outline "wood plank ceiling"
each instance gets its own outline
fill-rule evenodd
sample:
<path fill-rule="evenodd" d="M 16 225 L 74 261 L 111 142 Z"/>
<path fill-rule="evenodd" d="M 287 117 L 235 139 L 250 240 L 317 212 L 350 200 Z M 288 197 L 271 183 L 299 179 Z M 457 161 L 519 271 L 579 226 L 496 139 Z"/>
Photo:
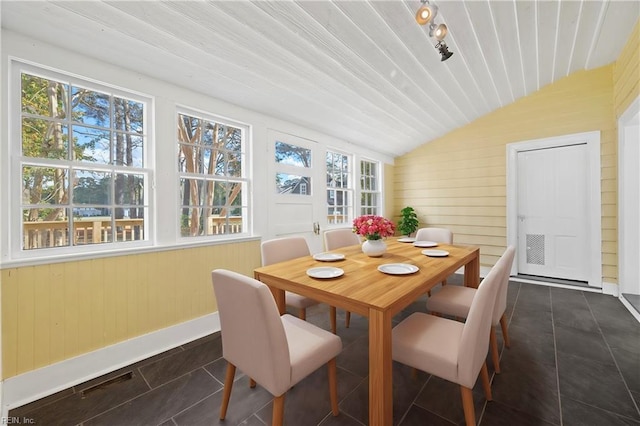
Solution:
<path fill-rule="evenodd" d="M 446 22 L 450 32 L 445 40 L 454 55 L 443 63 L 426 26 L 419 26 L 414 19 L 420 0 L 290 1 L 6 1 L 0 2 L 2 27 L 254 110 L 311 128 L 391 156 L 400 155 L 574 72 L 606 65 L 616 60 L 640 15 L 639 1 L 596 1 L 578 0 L 440 1 L 437 22 Z"/>

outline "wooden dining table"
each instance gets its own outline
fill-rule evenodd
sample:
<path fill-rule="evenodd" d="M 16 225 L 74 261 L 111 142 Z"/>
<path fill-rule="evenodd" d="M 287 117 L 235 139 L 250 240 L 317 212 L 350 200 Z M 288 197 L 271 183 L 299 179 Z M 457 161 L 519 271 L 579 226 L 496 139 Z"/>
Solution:
<path fill-rule="evenodd" d="M 285 291 L 290 291 L 366 317 L 369 323 L 369 426 L 392 426 L 393 410 L 392 362 L 392 317 L 457 270 L 464 266 L 464 285 L 477 288 L 479 281 L 479 248 L 474 246 L 441 244 L 428 250 L 444 250 L 449 254 L 441 257 L 431 257 L 421 253 L 428 248 L 415 247 L 411 242 L 402 242 L 397 238 L 385 239 L 387 250 L 381 257 L 367 257 L 359 245 L 344 247 L 327 253 L 344 255 L 344 259 L 330 262 L 316 260 L 313 256 L 307 256 L 254 269 L 254 277 L 269 286 L 281 313 L 285 312 Z M 409 264 L 418 267 L 417 272 L 394 274 L 380 272 L 377 267 L 394 263 Z M 310 268 L 335 267 L 343 271 L 342 275 L 332 278 L 313 278 L 306 273 Z"/>

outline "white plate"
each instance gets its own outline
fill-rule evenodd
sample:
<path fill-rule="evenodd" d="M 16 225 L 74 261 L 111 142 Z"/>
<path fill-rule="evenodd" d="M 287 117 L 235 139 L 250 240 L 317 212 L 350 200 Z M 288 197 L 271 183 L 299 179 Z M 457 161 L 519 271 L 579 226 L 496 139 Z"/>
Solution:
<path fill-rule="evenodd" d="M 376 268 L 381 272 L 388 274 L 395 275 L 402 275 L 411 274 L 416 272 L 420 269 L 417 266 L 409 264 L 401 263 L 393 263 L 389 264 L 385 264 L 381 265 Z"/>
<path fill-rule="evenodd" d="M 403 237 L 398 239 L 398 242 L 412 243 L 416 241 L 417 240 L 413 237 Z"/>
<path fill-rule="evenodd" d="M 423 254 L 427 256 L 434 257 L 445 257 L 449 255 L 449 252 L 444 250 L 435 250 L 431 249 L 433 250 L 423 250 L 422 253 Z"/>
<path fill-rule="evenodd" d="M 419 247 L 425 247 L 423 248 L 434 247 L 438 245 L 438 243 L 437 242 L 427 241 L 415 241 L 413 244 L 414 246 Z"/>
<path fill-rule="evenodd" d="M 315 260 L 328 262 L 341 260 L 345 259 L 345 255 L 344 254 L 334 253 L 319 253 L 312 256 Z"/>
<path fill-rule="evenodd" d="M 332 278 L 338 277 L 343 275 L 344 273 L 343 269 L 332 267 L 317 267 L 315 268 L 311 268 L 306 271 L 307 275 L 314 278 L 319 278 L 323 279 Z"/>

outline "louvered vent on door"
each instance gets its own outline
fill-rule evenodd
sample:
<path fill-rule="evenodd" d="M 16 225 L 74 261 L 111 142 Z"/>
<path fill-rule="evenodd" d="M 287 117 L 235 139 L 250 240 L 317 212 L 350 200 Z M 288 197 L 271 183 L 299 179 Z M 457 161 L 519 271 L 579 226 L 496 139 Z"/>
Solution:
<path fill-rule="evenodd" d="M 526 243 L 527 249 L 526 256 L 528 264 L 545 265 L 545 240 L 543 234 L 526 234 Z"/>

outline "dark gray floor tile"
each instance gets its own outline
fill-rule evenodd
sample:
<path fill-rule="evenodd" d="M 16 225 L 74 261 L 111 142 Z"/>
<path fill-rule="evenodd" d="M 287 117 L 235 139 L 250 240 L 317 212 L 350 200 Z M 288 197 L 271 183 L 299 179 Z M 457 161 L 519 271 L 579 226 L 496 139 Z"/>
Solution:
<path fill-rule="evenodd" d="M 220 332 L 218 331 L 219 332 L 214 332 L 208 335 L 187 343 L 182 345 L 181 347 L 183 350 L 187 350 L 194 347 L 220 338 Z"/>
<path fill-rule="evenodd" d="M 416 405 L 454 424 L 464 424 L 464 413 L 462 405 L 460 386 L 435 376 L 431 376 L 422 390 L 415 400 Z M 480 417 L 483 407 L 486 401 L 485 397 L 483 393 L 473 391 L 475 413 L 477 422 Z"/>
<path fill-rule="evenodd" d="M 574 400 L 570 398 L 562 398 L 563 426 L 600 426 L 604 425 L 611 426 L 619 426 L 640 425 L 640 421 L 618 415 Z"/>
<path fill-rule="evenodd" d="M 630 352 L 623 349 L 613 348 L 611 350 L 622 375 L 629 389 L 636 392 L 640 392 L 640 353 L 636 352 Z"/>
<path fill-rule="evenodd" d="M 393 389 L 393 423 L 397 425 L 400 420 L 420 391 L 429 376 L 425 372 L 417 371 L 415 379 L 412 373 L 411 368 L 401 364 L 394 362 L 393 367 L 393 378 L 394 382 Z M 358 421 L 364 424 L 368 423 L 369 402 L 368 404 L 369 388 L 368 379 L 363 379 L 355 389 L 342 400 L 340 404 L 341 410 Z"/>
<path fill-rule="evenodd" d="M 368 335 L 364 334 L 341 352 L 337 359 L 337 365 L 342 368 L 362 378 L 366 377 L 369 373 L 368 356 L 369 352 Z"/>
<path fill-rule="evenodd" d="M 240 426 L 265 426 L 266 424 L 261 421 L 257 416 L 253 415 L 241 423 L 240 422 Z"/>
<path fill-rule="evenodd" d="M 426 425 L 435 426 L 453 426 L 455 424 L 427 410 L 416 405 L 412 405 L 406 415 L 401 421 L 400 426 L 422 426 Z"/>
<path fill-rule="evenodd" d="M 560 411 L 557 388 L 556 369 L 550 365 L 540 364 L 521 357 L 504 357 L 501 363 L 502 374 L 495 376 L 492 383 L 493 400 L 530 415 L 535 418 L 539 418 L 554 424 L 560 424 Z"/>
<path fill-rule="evenodd" d="M 338 416 L 328 415 L 318 426 L 364 426 L 366 425 L 358 421 L 344 413 L 341 412 Z"/>
<path fill-rule="evenodd" d="M 220 384 L 203 369 L 201 368 L 143 394 L 134 399 L 103 414 L 84 422 L 84 426 L 99 425 L 117 425 L 121 426 L 132 425 L 156 425 L 161 423 L 174 416 L 178 413 L 195 404 L 220 388 Z"/>
<path fill-rule="evenodd" d="M 558 373 L 560 385 L 560 395 L 562 399 L 569 398 L 608 411 L 612 411 L 631 418 L 640 419 L 640 414 L 635 406 L 618 370 L 615 365 L 606 364 L 558 352 Z"/>
<path fill-rule="evenodd" d="M 189 372 L 202 367 L 218 359 L 222 356 L 221 336 L 218 334 L 215 338 L 208 340 L 201 344 L 192 346 L 187 350 L 166 357 L 152 364 L 147 365 L 140 368 L 141 372 L 151 387 L 154 388 L 168 382 Z"/>
<path fill-rule="evenodd" d="M 205 369 L 212 375 L 223 385 L 226 377 L 227 366 L 228 364 L 224 358 L 220 358 L 215 361 L 204 366 Z M 235 372 L 234 381 L 237 381 L 243 377 L 244 377 L 244 373 L 239 369 L 237 368 Z"/>
<path fill-rule="evenodd" d="M 174 420 L 178 426 L 196 426 L 201 425 L 205 426 L 220 425 L 235 426 L 250 418 L 258 410 L 269 403 L 273 398 L 271 394 L 262 387 L 257 386 L 253 389 L 249 387 L 249 380 L 247 376 L 234 383 L 227 412 L 226 418 L 223 422 L 219 418 L 221 403 L 223 394 L 222 389 L 218 391 L 185 409 L 185 410 L 174 416 Z"/>
<path fill-rule="evenodd" d="M 522 283 L 517 297 L 516 306 L 516 310 L 520 307 L 524 307 L 529 310 L 541 311 L 551 311 L 551 302 L 550 287 L 539 285 Z"/>
<path fill-rule="evenodd" d="M 594 333 L 560 325 L 556 325 L 555 329 L 556 347 L 556 351 L 608 364 L 614 364 L 614 359 L 608 346 L 605 342 L 600 332 Z"/>
<path fill-rule="evenodd" d="M 575 329 L 596 333 L 600 333 L 600 328 L 588 306 L 581 307 L 561 306 L 554 304 L 553 317 L 554 324 Z"/>
<path fill-rule="evenodd" d="M 139 374 L 134 374 L 130 380 L 112 383 L 105 387 L 83 394 L 75 393 L 58 400 L 54 403 L 42 406 L 24 414 L 27 418 L 32 418 L 40 425 L 63 426 L 79 424 L 84 420 L 98 415 L 112 408 L 128 401 L 149 390 L 148 386 Z"/>
<path fill-rule="evenodd" d="M 478 425 L 483 426 L 548 426 L 559 425 L 559 423 L 551 423 L 525 412 L 520 411 L 495 401 L 487 403 L 481 419 Z"/>
<path fill-rule="evenodd" d="M 502 359 L 517 358 L 540 364 L 543 364 L 555 368 L 556 360 L 555 360 L 554 337 L 553 332 L 545 332 L 538 330 L 532 330 L 529 328 L 522 327 L 516 324 L 509 325 L 509 331 L 511 347 L 503 351 Z"/>
<path fill-rule="evenodd" d="M 634 353 L 640 353 L 640 324 L 636 323 L 636 328 L 631 330 L 627 330 L 623 328 L 613 328 L 601 327 L 605 340 L 612 349 L 620 349 Z"/>
<path fill-rule="evenodd" d="M 285 396 L 284 424 L 317 425 L 327 416 L 331 413 L 329 389 L 327 378 L 327 368 L 323 367 L 317 370 L 290 389 Z M 338 369 L 337 381 L 339 401 L 356 388 L 361 379 L 342 369 Z M 257 412 L 257 416 L 266 423 L 270 423 L 272 412 L 272 404 L 269 404 Z"/>
<path fill-rule="evenodd" d="M 517 304 L 510 322 L 510 325 L 518 326 L 531 332 L 542 333 L 553 333 L 553 328 L 552 313 L 551 311 L 531 309 L 526 309 Z"/>
<path fill-rule="evenodd" d="M 550 287 L 550 291 L 552 306 L 559 308 L 566 307 L 572 309 L 579 308 L 577 309 L 588 308 L 588 303 L 582 291 L 577 291 L 573 289 L 557 288 Z"/>
<path fill-rule="evenodd" d="M 175 421 L 174 423 L 173 419 L 169 419 L 159 425 L 160 426 L 176 426 Z"/>

